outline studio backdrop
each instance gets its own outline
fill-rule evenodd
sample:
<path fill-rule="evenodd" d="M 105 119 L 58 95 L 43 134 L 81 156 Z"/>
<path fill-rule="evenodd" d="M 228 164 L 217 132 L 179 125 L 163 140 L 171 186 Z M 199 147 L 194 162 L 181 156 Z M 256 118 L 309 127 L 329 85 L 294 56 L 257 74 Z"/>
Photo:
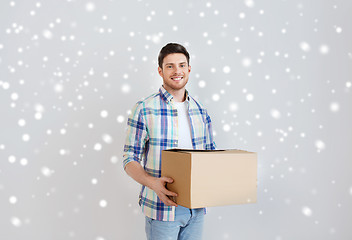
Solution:
<path fill-rule="evenodd" d="M 190 64 L 192 69 L 187 87 L 189 93 L 205 105 L 212 119 L 215 140 L 219 149 L 241 149 L 258 153 L 258 199 L 256 203 L 209 208 L 205 219 L 204 240 L 232 239 L 253 240 L 345 240 L 352 239 L 352 45 L 352 2 L 339 0 L 263 0 L 220 1 L 84 0 L 1 0 L 0 8 L 0 239 L 7 240 L 75 240 L 124 240 L 145 239 L 143 215 L 138 206 L 139 185 L 126 174 L 122 167 L 122 158 L 128 114 L 137 101 L 157 91 L 163 82 L 157 71 L 157 59 L 160 49 L 170 41 L 184 45 L 191 55 Z"/>

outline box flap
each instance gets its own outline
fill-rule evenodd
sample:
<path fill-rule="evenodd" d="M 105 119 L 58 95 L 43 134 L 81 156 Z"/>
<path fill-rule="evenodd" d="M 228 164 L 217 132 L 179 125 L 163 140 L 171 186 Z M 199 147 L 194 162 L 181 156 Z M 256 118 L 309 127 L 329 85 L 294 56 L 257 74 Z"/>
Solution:
<path fill-rule="evenodd" d="M 254 152 L 249 152 L 249 151 L 234 149 L 221 149 L 211 150 L 193 149 L 180 149 L 176 148 L 174 149 L 162 150 L 165 151 L 171 152 L 188 153 L 192 153 L 190 154 L 199 153 L 204 153 L 209 154 L 216 153 L 220 154 L 235 153 L 242 153 L 246 154 L 250 153 L 250 154 Z"/>
<path fill-rule="evenodd" d="M 216 152 L 227 151 L 225 150 L 209 150 L 193 149 L 179 149 L 175 148 L 175 149 L 162 150 L 165 151 L 174 152 L 189 153 L 205 152 Z"/>

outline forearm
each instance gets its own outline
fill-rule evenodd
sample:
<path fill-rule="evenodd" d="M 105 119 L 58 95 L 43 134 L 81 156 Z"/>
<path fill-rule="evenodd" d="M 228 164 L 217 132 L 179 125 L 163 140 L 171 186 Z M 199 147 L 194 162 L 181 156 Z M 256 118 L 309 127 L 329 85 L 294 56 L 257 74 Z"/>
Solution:
<path fill-rule="evenodd" d="M 164 177 L 158 178 L 152 176 L 148 174 L 138 162 L 134 161 L 133 162 L 129 162 L 125 167 L 125 169 L 126 173 L 136 181 L 141 184 L 151 189 L 156 193 L 163 203 L 167 205 L 168 206 L 173 206 L 177 207 L 178 205 L 174 202 L 167 197 L 169 196 L 177 196 L 177 193 L 172 192 L 166 189 L 165 186 L 166 183 L 172 183 L 173 179 L 168 177 Z"/>
<path fill-rule="evenodd" d="M 152 183 L 155 178 L 149 175 L 138 162 L 134 161 L 129 163 L 128 163 L 125 168 L 126 173 L 136 181 L 142 185 L 152 188 Z"/>

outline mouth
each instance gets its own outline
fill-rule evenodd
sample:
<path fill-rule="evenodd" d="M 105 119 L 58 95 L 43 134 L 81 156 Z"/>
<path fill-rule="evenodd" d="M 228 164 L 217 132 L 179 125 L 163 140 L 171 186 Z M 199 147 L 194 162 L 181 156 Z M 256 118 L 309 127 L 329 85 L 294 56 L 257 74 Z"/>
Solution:
<path fill-rule="evenodd" d="M 179 81 L 183 79 L 183 76 L 175 76 L 170 78 L 175 81 Z"/>

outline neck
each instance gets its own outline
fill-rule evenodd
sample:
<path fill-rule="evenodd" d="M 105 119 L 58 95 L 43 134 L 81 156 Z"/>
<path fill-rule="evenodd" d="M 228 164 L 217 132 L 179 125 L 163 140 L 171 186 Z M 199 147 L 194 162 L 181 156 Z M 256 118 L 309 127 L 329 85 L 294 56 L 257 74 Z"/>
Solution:
<path fill-rule="evenodd" d="M 185 101 L 185 88 L 184 88 L 177 90 L 168 88 L 163 85 L 163 86 L 165 89 L 166 90 L 171 94 L 176 102 L 181 102 Z"/>

